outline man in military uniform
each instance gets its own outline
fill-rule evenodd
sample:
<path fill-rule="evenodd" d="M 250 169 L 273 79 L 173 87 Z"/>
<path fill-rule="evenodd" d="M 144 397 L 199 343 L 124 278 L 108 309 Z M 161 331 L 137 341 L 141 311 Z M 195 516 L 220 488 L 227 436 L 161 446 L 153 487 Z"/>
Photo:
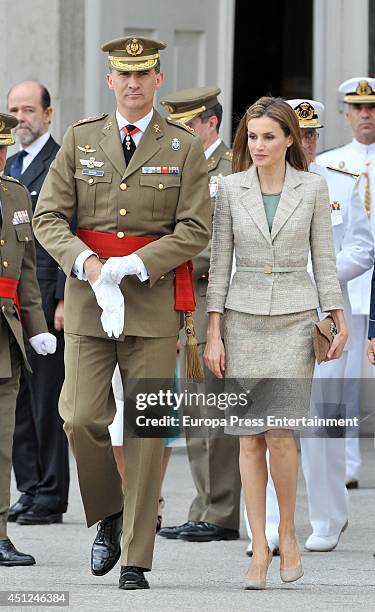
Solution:
<path fill-rule="evenodd" d="M 346 118 L 353 132 L 354 137 L 352 141 L 346 145 L 326 152 L 317 157 L 317 163 L 326 167 L 337 168 L 361 175 L 361 192 L 364 206 L 369 216 L 373 234 L 375 238 L 375 217 L 373 213 L 375 202 L 375 185 L 371 180 L 371 176 L 375 176 L 370 170 L 375 164 L 375 79 L 366 77 L 355 77 L 347 80 L 340 85 L 339 92 L 343 97 L 346 108 Z M 359 417 L 360 384 L 365 340 L 366 342 L 370 298 L 371 272 L 369 271 L 349 283 L 349 295 L 353 313 L 352 337 L 353 341 L 348 357 L 345 375 L 347 381 L 344 394 L 348 417 Z M 359 473 L 361 462 L 358 436 L 352 430 L 346 441 L 346 466 L 347 488 L 358 488 Z"/>
<path fill-rule="evenodd" d="M 301 130 L 303 148 L 309 165 L 309 170 L 322 176 L 327 180 L 331 206 L 331 218 L 337 265 L 337 273 L 343 296 L 346 321 L 350 331 L 352 318 L 347 284 L 351 280 L 373 267 L 374 255 L 373 241 L 370 225 L 362 202 L 356 196 L 356 178 L 345 171 L 326 168 L 315 163 L 315 157 L 319 132 L 323 128 L 322 115 L 325 107 L 318 101 L 302 99 L 287 100 L 298 117 Z M 345 439 L 341 437 L 333 437 L 333 430 L 326 432 L 306 432 L 301 437 L 301 461 L 306 483 L 309 514 L 312 531 L 305 544 L 306 550 L 313 552 L 329 552 L 336 548 L 342 533 L 348 525 L 349 504 L 348 495 L 345 485 Z M 324 362 L 315 366 L 312 392 L 311 415 L 323 418 L 335 418 L 346 417 L 342 412 L 345 405 L 344 376 L 352 336 L 350 332 L 348 343 L 341 358 L 330 362 Z M 270 478 L 267 499 L 267 508 L 270 518 L 267 522 L 267 530 L 276 533 L 279 521 L 276 496 L 272 481 Z M 312 276 L 311 261 L 307 269 Z"/>
<path fill-rule="evenodd" d="M 112 451 L 108 427 L 114 416 L 113 404 L 108 402 L 114 368 L 119 364 L 127 404 L 127 381 L 138 379 L 173 379 L 177 337 L 181 324 L 181 310 L 193 310 L 189 260 L 204 249 L 209 239 L 211 219 L 204 155 L 200 141 L 189 129 L 162 118 L 153 108 L 154 93 L 162 84 L 159 55 L 165 44 L 157 40 L 131 37 L 111 41 L 101 47 L 108 52 L 110 70 L 106 81 L 116 97 L 117 111 L 83 120 L 68 129 L 61 148 L 44 183 L 35 214 L 36 237 L 58 262 L 68 277 L 65 292 L 65 354 L 66 374 L 59 407 L 77 463 L 80 487 L 88 526 L 100 521 L 92 552 L 92 570 L 95 575 L 103 575 L 110 571 L 120 557 L 120 539 L 123 528 L 120 589 L 149 588 L 143 572 L 151 569 L 160 483 L 160 468 L 164 442 L 162 438 L 126 438 L 125 499 Z M 69 223 L 77 213 L 77 236 L 71 233 Z"/>
<path fill-rule="evenodd" d="M 231 436 L 224 436 L 223 429 L 208 429 L 205 435 L 201 433 L 199 437 L 187 426 L 186 431 L 187 448 L 190 466 L 197 492 L 190 508 L 187 521 L 181 525 L 161 528 L 158 535 L 171 539 L 206 542 L 214 540 L 238 539 L 239 535 L 239 510 L 241 486 L 238 461 L 239 453 L 238 438 Z M 231 174 L 232 152 L 219 137 L 219 131 L 222 118 L 222 107 L 217 98 L 221 90 L 215 87 L 202 87 L 179 91 L 162 99 L 161 104 L 171 119 L 187 124 L 199 135 L 202 141 L 207 162 L 212 214 L 214 209 L 219 177 Z M 211 243 L 193 259 L 194 286 L 197 305 L 194 320 L 200 355 L 204 353 L 207 328 L 206 299 Z M 205 381 L 197 392 L 205 393 L 217 390 L 219 384 L 210 371 L 205 367 Z M 186 341 L 182 333 L 180 339 L 182 361 L 184 359 Z M 204 408 L 200 409 L 204 416 Z"/>
<path fill-rule="evenodd" d="M 35 354 L 27 342 L 26 349 L 33 376 L 22 370 L 16 410 L 16 422 L 13 446 L 13 466 L 18 490 L 22 492 L 21 497 L 11 506 L 7 520 L 23 525 L 62 523 L 62 514 L 67 511 L 69 481 L 68 445 L 61 418 L 58 412 L 58 403 L 64 376 L 63 306 L 65 276 L 53 258 L 35 241 L 38 283 L 41 291 L 42 303 L 49 331 L 57 337 L 56 353 L 46 359 Z M 42 84 L 34 81 L 26 81 L 14 85 L 8 93 L 8 110 L 19 122 L 15 132 L 20 146 L 19 152 L 8 158 L 5 173 L 16 178 L 28 188 L 34 210 L 41 187 L 59 147 L 49 132 L 52 113 L 50 93 Z"/>
<path fill-rule="evenodd" d="M 34 557 L 17 551 L 7 535 L 7 518 L 10 501 L 10 485 L 12 458 L 12 447 L 15 419 L 16 400 L 19 386 L 21 362 L 31 371 L 27 360 L 23 338 L 23 331 L 29 339 L 31 345 L 38 354 L 45 355 L 56 350 L 56 338 L 49 333 L 42 308 L 39 287 L 36 276 L 35 251 L 31 226 L 32 211 L 30 198 L 26 188 L 13 179 L 1 175 L 0 182 L 0 379 L 0 566 L 34 565 L 35 561 Z M 7 147 L 15 142 L 10 130 L 17 125 L 17 121 L 13 116 L 0 113 L 0 174 L 4 171 L 6 160 Z"/>

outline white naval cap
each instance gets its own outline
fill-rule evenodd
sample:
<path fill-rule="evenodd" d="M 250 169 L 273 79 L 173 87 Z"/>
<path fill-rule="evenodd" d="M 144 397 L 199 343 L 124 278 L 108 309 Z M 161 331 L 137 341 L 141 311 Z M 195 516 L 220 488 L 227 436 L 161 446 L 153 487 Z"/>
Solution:
<path fill-rule="evenodd" d="M 344 95 L 344 102 L 353 104 L 375 103 L 375 79 L 368 77 L 356 77 L 344 81 L 339 87 L 338 92 Z"/>
<path fill-rule="evenodd" d="M 294 109 L 298 119 L 300 128 L 323 128 L 322 117 L 324 110 L 324 105 L 317 101 L 309 99 L 293 99 L 285 101 Z"/>

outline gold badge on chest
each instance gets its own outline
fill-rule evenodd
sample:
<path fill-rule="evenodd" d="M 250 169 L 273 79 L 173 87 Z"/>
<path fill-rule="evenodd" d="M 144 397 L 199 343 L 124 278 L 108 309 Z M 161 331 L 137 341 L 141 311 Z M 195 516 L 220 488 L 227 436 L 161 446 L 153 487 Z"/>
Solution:
<path fill-rule="evenodd" d="M 87 144 L 83 146 L 77 146 L 78 149 L 82 152 L 88 154 L 88 153 L 92 153 L 96 152 L 96 149 L 91 147 L 91 146 Z"/>
<path fill-rule="evenodd" d="M 88 159 L 80 159 L 80 163 L 84 166 L 88 168 L 99 168 L 103 166 L 104 164 L 104 162 L 95 160 L 95 157 L 91 157 Z"/>

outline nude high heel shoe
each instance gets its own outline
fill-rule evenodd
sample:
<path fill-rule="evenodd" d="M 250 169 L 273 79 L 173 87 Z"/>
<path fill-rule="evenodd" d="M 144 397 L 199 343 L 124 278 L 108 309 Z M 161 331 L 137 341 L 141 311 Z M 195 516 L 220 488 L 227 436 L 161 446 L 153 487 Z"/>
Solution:
<path fill-rule="evenodd" d="M 280 566 L 280 576 L 282 581 L 286 583 L 288 583 L 296 581 L 301 578 L 304 574 L 303 565 L 302 567 L 301 559 L 300 562 L 296 567 L 287 569 L 282 569 Z"/>
<path fill-rule="evenodd" d="M 267 565 L 265 575 L 259 578 L 247 579 L 245 581 L 244 590 L 262 590 L 266 588 L 266 581 L 267 573 L 268 569 L 273 557 L 273 552 L 268 548 L 268 554 Z"/>

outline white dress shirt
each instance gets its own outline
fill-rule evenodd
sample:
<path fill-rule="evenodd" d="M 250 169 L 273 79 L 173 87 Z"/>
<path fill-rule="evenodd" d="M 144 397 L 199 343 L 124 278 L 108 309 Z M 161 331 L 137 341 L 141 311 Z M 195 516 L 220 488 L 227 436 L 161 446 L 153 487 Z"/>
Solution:
<path fill-rule="evenodd" d="M 46 144 L 50 137 L 50 132 L 46 132 L 27 147 L 20 147 L 20 151 L 23 150 L 28 153 L 23 159 L 22 170 L 22 175 L 28 167 Z"/>
<path fill-rule="evenodd" d="M 125 137 L 124 131 L 122 133 L 122 128 L 130 124 L 140 129 L 140 131 L 135 134 L 132 137 L 136 147 L 138 146 L 141 139 L 152 118 L 154 111 L 153 109 L 144 117 L 132 123 L 122 116 L 117 108 L 116 113 L 116 118 L 120 134 L 121 141 L 123 141 Z M 84 269 L 84 263 L 89 256 L 93 255 L 97 256 L 98 255 L 91 250 L 87 248 L 78 255 L 73 266 L 73 272 L 79 280 L 88 280 Z M 139 280 L 143 282 L 149 278 L 148 273 L 141 259 L 135 253 L 128 257 L 136 257 L 139 261 L 142 269 L 138 275 Z"/>
<path fill-rule="evenodd" d="M 220 145 L 222 141 L 221 140 L 219 137 L 215 142 L 208 147 L 204 152 L 206 159 L 208 160 L 214 152 Z"/>

